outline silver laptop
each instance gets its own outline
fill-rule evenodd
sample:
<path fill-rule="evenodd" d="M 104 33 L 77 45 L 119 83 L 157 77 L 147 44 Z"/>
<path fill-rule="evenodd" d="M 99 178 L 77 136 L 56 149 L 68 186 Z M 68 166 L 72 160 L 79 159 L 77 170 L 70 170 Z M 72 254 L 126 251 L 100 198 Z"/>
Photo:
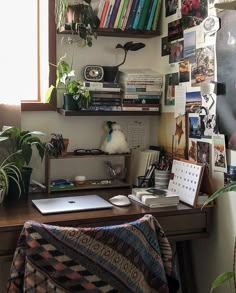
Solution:
<path fill-rule="evenodd" d="M 86 195 L 82 196 L 78 196 L 66 197 L 54 198 L 44 199 L 32 200 L 32 202 L 36 207 L 42 214 L 64 213 L 66 212 L 81 211 L 90 210 L 113 208 L 113 205 L 97 195 Z"/>

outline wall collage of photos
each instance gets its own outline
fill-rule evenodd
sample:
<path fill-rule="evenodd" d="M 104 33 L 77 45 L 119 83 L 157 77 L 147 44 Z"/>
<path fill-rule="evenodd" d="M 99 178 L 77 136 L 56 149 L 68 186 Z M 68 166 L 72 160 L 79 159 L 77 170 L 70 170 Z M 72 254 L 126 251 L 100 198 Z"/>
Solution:
<path fill-rule="evenodd" d="M 224 71 L 226 70 L 225 66 L 230 67 L 233 57 L 229 60 L 227 66 L 224 61 L 229 49 L 224 43 L 220 42 L 218 34 L 227 36 L 226 44 L 230 45 L 230 49 L 235 51 L 235 42 L 236 28 L 234 32 L 231 26 L 234 18 L 236 24 L 235 11 L 229 25 L 228 17 L 225 12 L 219 11 L 214 8 L 214 0 L 181 0 L 181 4 L 178 0 L 165 0 L 163 27 L 163 31 L 168 31 L 161 39 L 161 53 L 163 58 L 168 58 L 169 68 L 165 73 L 164 77 L 165 81 L 163 106 L 165 109 L 162 119 L 163 124 L 168 123 L 170 115 L 174 113 L 175 121 L 175 128 L 171 140 L 168 144 L 167 151 L 176 157 L 183 157 L 191 161 L 202 163 L 208 166 L 212 172 L 217 171 L 224 172 L 227 178 L 232 178 L 232 173 L 236 175 L 236 167 L 228 166 L 228 173 L 227 171 L 226 148 L 228 148 L 228 139 L 227 135 L 231 135 L 230 140 L 233 146 L 235 139 L 235 151 L 236 145 L 236 125 L 236 108 L 234 112 L 234 124 L 229 131 L 220 127 L 223 123 L 225 127 L 225 117 L 219 117 L 222 107 L 218 105 L 218 96 L 224 104 L 227 96 L 224 91 L 219 91 L 220 82 L 225 83 Z M 223 51 L 224 57 L 219 54 L 220 50 L 219 43 L 226 48 Z M 220 63 L 221 76 L 219 73 L 218 63 Z M 235 65 L 234 71 L 236 71 L 236 62 L 232 61 Z M 228 75 L 232 72 L 227 69 Z M 231 108 L 228 104 L 227 110 Z M 217 60 L 221 58 L 221 63 Z"/>

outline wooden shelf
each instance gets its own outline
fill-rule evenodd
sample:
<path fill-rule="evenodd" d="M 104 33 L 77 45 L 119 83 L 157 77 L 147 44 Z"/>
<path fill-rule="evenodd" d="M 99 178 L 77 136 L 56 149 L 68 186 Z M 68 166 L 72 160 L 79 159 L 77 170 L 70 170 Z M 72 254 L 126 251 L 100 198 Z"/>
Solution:
<path fill-rule="evenodd" d="M 121 29 L 109 29 L 105 28 L 107 29 L 98 29 L 97 31 L 97 35 L 99 36 L 118 37 L 140 38 L 152 38 L 161 35 L 160 30 L 154 31 L 150 31 L 130 30 L 126 30 L 122 31 Z M 57 33 L 62 34 L 77 34 L 77 32 L 73 30 L 72 30 L 68 27 L 64 28 L 60 28 L 62 29 Z"/>
<path fill-rule="evenodd" d="M 86 158 L 107 157 L 111 158 L 114 157 L 126 157 L 130 158 L 131 156 L 131 154 L 130 153 L 114 154 L 100 153 L 102 154 L 89 154 L 89 153 L 85 155 L 74 155 L 74 153 L 72 152 L 66 152 L 68 153 L 64 156 L 60 156 L 56 158 L 50 156 L 47 158 L 55 160 L 60 159 L 64 160 L 65 159 L 78 158 L 76 159 L 81 158 L 79 159 Z"/>
<path fill-rule="evenodd" d="M 156 116 L 160 115 L 160 111 L 83 111 L 77 111 L 65 110 L 61 108 L 60 108 L 57 110 L 61 115 L 66 116 Z"/>

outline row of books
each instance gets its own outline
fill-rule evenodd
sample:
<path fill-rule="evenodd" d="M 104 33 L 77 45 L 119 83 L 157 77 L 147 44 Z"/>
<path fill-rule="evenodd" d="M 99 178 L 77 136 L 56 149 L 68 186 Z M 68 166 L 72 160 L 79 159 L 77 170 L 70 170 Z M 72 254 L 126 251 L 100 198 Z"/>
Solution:
<path fill-rule="evenodd" d="M 161 10 L 163 0 L 100 0 L 100 3 L 97 16 L 100 20 L 99 28 L 112 28 L 124 30 L 131 30 L 129 29 L 137 30 L 157 31 L 160 16 Z"/>

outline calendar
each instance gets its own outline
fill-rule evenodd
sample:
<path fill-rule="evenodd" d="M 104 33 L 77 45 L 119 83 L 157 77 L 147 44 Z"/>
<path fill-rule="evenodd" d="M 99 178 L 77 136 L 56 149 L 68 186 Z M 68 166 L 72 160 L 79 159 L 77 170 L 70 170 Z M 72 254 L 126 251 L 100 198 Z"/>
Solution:
<path fill-rule="evenodd" d="M 181 201 L 193 207 L 197 205 L 197 200 L 200 190 L 204 191 L 204 186 L 206 191 L 207 193 L 211 192 L 209 178 L 208 174 L 205 169 L 205 164 L 195 163 L 190 161 L 184 160 L 173 160 L 173 163 L 171 173 L 171 180 L 170 178 L 168 189 L 174 193 L 178 194 Z M 209 184 L 207 188 L 202 184 L 206 185 Z"/>

